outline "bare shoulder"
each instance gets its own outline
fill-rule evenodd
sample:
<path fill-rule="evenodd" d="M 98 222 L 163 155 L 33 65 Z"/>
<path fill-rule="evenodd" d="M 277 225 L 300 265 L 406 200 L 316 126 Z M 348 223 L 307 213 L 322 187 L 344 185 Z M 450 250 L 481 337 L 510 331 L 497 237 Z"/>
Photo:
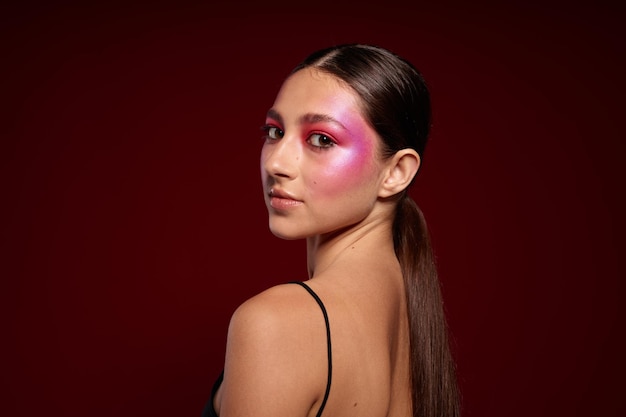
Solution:
<path fill-rule="evenodd" d="M 302 332 L 307 331 L 307 327 L 302 326 L 314 312 L 319 312 L 319 308 L 312 297 L 302 288 L 298 285 L 290 284 L 284 284 L 270 288 L 251 298 L 238 307 L 232 317 L 230 327 L 229 336 L 237 336 L 232 332 L 241 333 L 247 337 L 253 336 L 258 333 L 258 338 L 267 339 L 270 343 L 272 338 L 282 334 L 287 337 L 291 336 L 297 336 Z"/>
<path fill-rule="evenodd" d="M 251 309 L 254 313 L 259 310 L 279 311 L 284 308 L 289 309 L 301 305 L 301 300 L 307 298 L 306 294 L 299 285 L 291 284 L 281 284 L 270 288 L 254 296 L 243 303 L 236 311 L 235 315 L 248 313 Z"/>
<path fill-rule="evenodd" d="M 244 302 L 233 314 L 229 328 L 226 355 L 224 382 L 222 388 L 220 415 L 257 415 L 307 415 L 324 391 L 326 378 L 325 365 L 325 326 L 315 301 L 300 285 L 284 284 L 269 289 Z"/>

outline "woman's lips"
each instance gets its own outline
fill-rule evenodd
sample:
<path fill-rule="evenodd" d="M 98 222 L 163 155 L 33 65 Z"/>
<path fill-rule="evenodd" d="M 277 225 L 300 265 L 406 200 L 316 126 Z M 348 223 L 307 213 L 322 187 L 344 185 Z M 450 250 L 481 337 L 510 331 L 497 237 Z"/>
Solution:
<path fill-rule="evenodd" d="M 268 192 L 270 205 L 273 209 L 284 210 L 292 208 L 303 204 L 303 202 L 295 198 L 288 193 L 282 190 L 270 189 L 269 194 Z"/>

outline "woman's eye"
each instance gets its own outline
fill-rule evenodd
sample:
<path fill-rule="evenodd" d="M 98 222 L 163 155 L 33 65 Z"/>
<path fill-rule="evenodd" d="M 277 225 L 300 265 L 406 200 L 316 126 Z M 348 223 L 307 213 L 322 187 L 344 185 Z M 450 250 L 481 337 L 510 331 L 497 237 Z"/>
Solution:
<path fill-rule="evenodd" d="M 309 143 L 312 145 L 316 147 L 325 148 L 331 147 L 335 144 L 333 140 L 329 137 L 325 135 L 321 134 L 312 134 L 309 138 Z"/>
<path fill-rule="evenodd" d="M 263 129 L 266 133 L 266 137 L 273 140 L 282 139 L 284 135 L 284 133 L 280 128 L 273 126 L 264 126 Z"/>

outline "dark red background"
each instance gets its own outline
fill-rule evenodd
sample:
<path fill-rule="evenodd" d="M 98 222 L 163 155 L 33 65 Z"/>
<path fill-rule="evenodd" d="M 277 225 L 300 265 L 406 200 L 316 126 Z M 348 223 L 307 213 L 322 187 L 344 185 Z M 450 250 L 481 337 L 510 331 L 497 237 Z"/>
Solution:
<path fill-rule="evenodd" d="M 282 242 L 268 233 L 258 174 L 261 123 L 285 74 L 313 49 L 344 42 L 377 43 L 408 58 L 425 73 L 433 95 L 434 129 L 421 174 L 412 193 L 427 215 L 436 249 L 467 416 L 624 416 L 624 340 L 620 311 L 626 273 L 622 262 L 624 225 L 624 47 L 623 10 L 600 3 L 583 7 L 564 2 L 438 3 L 385 1 L 374 7 L 361 2 L 232 4 L 163 3 L 82 5 L 72 4 L 2 6 L 0 190 L 2 194 L 0 253 L 2 284 L 2 416 L 198 416 L 221 366 L 228 318 L 239 302 L 273 284 L 306 277 L 303 242 Z"/>

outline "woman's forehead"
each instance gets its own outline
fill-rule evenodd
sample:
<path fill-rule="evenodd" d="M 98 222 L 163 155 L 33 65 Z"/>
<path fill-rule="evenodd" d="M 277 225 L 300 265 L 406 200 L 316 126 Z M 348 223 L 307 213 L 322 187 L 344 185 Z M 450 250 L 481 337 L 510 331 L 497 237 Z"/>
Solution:
<path fill-rule="evenodd" d="M 355 91 L 343 81 L 331 74 L 312 68 L 305 68 L 289 76 L 284 82 L 276 97 L 273 108 L 281 113 L 286 112 L 323 113 L 331 111 L 354 112 L 362 115 L 360 99 Z"/>

